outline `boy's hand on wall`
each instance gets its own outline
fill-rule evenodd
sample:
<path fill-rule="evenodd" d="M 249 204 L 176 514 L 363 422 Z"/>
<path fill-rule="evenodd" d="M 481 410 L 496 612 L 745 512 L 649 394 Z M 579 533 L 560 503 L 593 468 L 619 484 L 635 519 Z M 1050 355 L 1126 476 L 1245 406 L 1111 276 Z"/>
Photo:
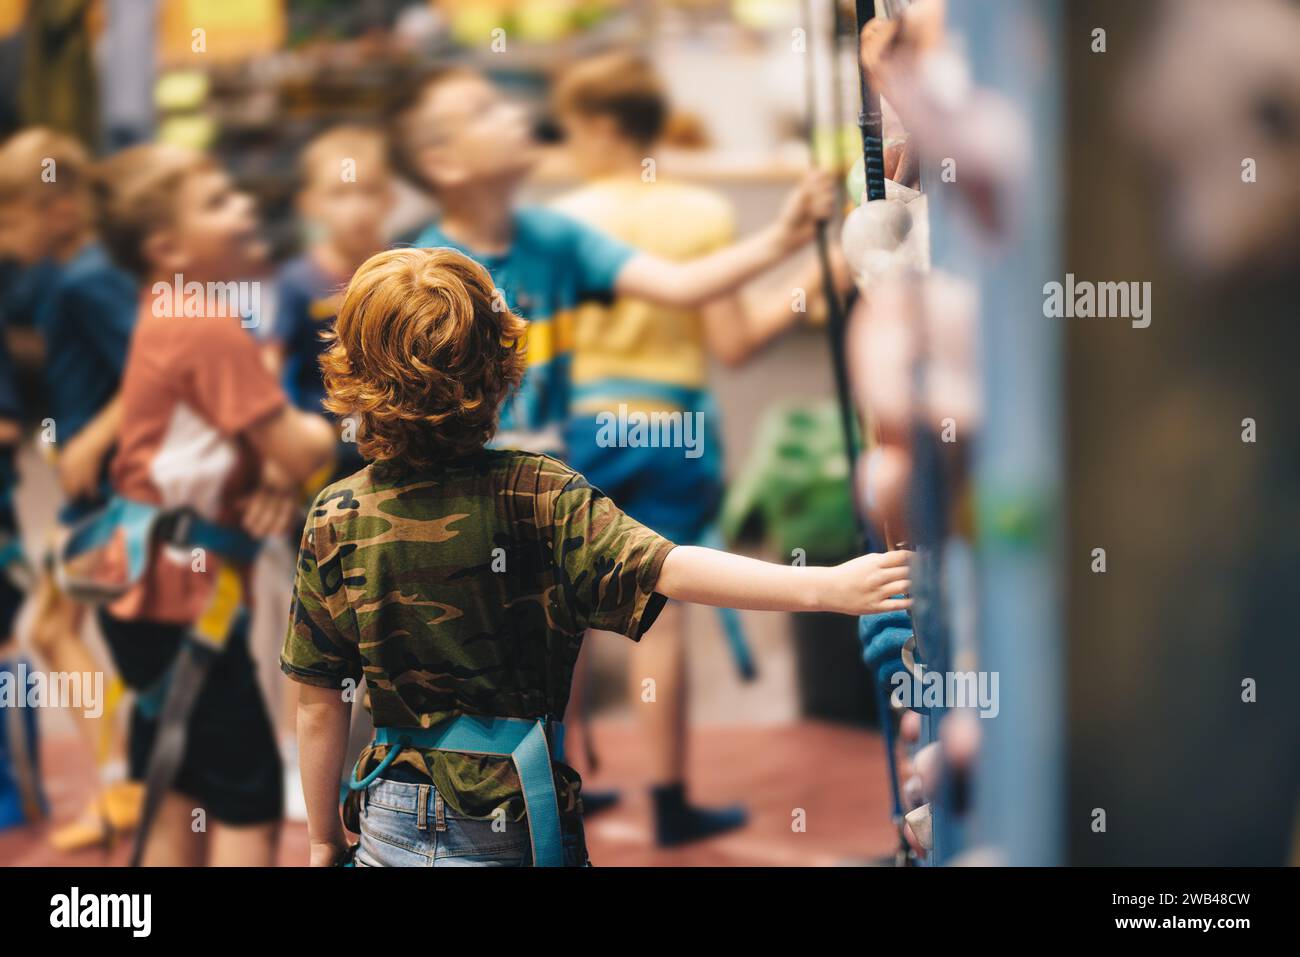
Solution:
<path fill-rule="evenodd" d="M 828 172 L 818 170 L 808 172 L 787 198 L 776 223 L 781 240 L 786 249 L 792 250 L 812 240 L 817 223 L 829 220 L 834 210 L 836 199 L 836 188 L 834 180 Z"/>
<path fill-rule="evenodd" d="M 946 0 L 918 0 L 895 19 L 876 16 L 864 26 L 859 39 L 859 58 L 873 89 L 891 99 L 897 96 L 897 85 L 911 81 L 918 57 L 940 45 L 944 37 L 946 14 Z"/>
<path fill-rule="evenodd" d="M 829 569 L 820 604 L 827 611 L 853 615 L 864 615 L 910 608 L 913 599 L 893 597 L 906 594 L 911 590 L 910 567 L 913 553 L 904 549 L 882 553 L 873 553 L 849 561 Z"/>
<path fill-rule="evenodd" d="M 888 59 L 891 49 L 898 39 L 899 21 L 875 16 L 862 29 L 859 40 L 859 54 L 862 67 L 866 72 L 870 83 L 875 91 L 884 91 L 887 77 L 881 75 L 881 69 Z"/>

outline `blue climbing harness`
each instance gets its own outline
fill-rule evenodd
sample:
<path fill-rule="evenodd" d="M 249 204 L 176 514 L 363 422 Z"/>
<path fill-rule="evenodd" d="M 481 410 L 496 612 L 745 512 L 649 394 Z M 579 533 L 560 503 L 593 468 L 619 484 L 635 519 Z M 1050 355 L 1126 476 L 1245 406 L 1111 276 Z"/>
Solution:
<path fill-rule="evenodd" d="M 185 629 L 185 640 L 160 684 L 140 696 L 139 708 L 157 719 L 159 731 L 150 754 L 145 775 L 145 792 L 131 856 L 132 867 L 141 864 L 150 831 L 165 794 L 172 788 L 186 752 L 189 720 L 213 662 L 221 655 L 244 610 L 243 570 L 256 556 L 260 542 L 238 530 L 210 523 L 190 508 L 170 508 L 113 497 L 106 506 L 75 525 L 54 558 L 56 583 L 74 600 L 93 605 L 106 604 L 125 594 L 146 572 L 156 546 L 165 545 L 210 551 L 221 560 L 216 567 L 212 591 L 204 611 Z"/>
<path fill-rule="evenodd" d="M 556 867 L 565 865 L 558 803 L 551 766 L 552 757 L 559 761 L 563 754 L 563 727 L 562 723 L 531 719 L 461 715 L 432 728 L 377 727 L 373 744 L 387 747 L 388 751 L 375 768 L 358 781 L 355 768 L 349 784 L 351 790 L 363 790 L 383 774 L 406 747 L 511 758 L 518 774 L 524 798 L 535 867 Z"/>
<path fill-rule="evenodd" d="M 155 544 L 169 544 L 189 548 L 201 548 L 235 564 L 248 564 L 255 558 L 260 542 L 240 531 L 204 520 L 191 508 L 170 508 L 114 497 L 101 509 L 75 524 L 56 555 L 55 572 L 59 586 L 75 600 L 92 605 L 104 604 L 119 597 L 143 577 Z"/>

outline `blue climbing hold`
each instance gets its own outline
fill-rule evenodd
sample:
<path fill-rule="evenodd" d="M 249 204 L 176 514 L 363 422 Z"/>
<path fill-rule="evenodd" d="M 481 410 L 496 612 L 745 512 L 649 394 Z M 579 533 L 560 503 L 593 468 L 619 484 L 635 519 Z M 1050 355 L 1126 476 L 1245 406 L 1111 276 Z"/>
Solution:
<path fill-rule="evenodd" d="M 904 611 L 893 611 L 874 615 L 862 616 L 859 620 L 859 637 L 863 650 L 863 660 L 874 676 L 881 701 L 886 701 L 898 685 L 897 675 L 910 673 L 903 660 L 903 647 L 913 635 L 913 627 L 909 614 Z M 925 709 L 913 709 L 923 713 Z"/>

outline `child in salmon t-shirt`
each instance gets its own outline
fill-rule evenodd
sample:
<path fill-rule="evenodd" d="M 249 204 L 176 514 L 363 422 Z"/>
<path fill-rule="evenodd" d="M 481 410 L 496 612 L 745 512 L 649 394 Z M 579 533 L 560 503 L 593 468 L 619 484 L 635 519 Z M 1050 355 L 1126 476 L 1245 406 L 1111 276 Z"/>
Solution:
<path fill-rule="evenodd" d="M 128 150 L 107 161 L 99 190 L 102 236 L 117 262 L 142 280 L 142 301 L 122 382 L 123 417 L 111 478 L 117 497 L 169 510 L 187 508 L 201 521 L 255 538 L 283 533 L 294 512 L 294 488 L 328 462 L 334 443 L 333 428 L 322 418 L 293 409 L 261 359 L 257 342 L 246 328 L 245 304 L 256 299 L 256 285 L 241 278 L 257 274 L 264 252 L 251 199 L 235 190 L 226 173 L 206 156 L 173 147 L 149 144 Z M 241 613 L 227 633 L 222 652 L 211 666 L 189 720 L 185 752 L 171 791 L 164 797 L 145 845 L 143 863 L 159 865 L 272 864 L 282 804 L 281 769 L 271 725 L 257 685 L 247 640 L 247 613 Z M 187 635 L 213 599 L 219 569 L 238 564 L 184 543 L 155 545 L 141 580 L 99 615 L 102 630 L 125 681 L 139 694 L 129 736 L 132 777 L 142 776 L 159 731 L 158 709 L 165 695 L 168 673 Z M 200 807 L 210 822 L 203 830 L 192 825 Z"/>

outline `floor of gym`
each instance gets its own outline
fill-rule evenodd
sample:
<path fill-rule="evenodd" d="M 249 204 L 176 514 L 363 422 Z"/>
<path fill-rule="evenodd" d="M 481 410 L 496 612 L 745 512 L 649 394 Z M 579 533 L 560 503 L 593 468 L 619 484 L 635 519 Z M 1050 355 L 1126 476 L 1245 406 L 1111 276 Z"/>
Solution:
<path fill-rule="evenodd" d="M 704 804 L 745 803 L 750 813 L 749 825 L 736 832 L 684 848 L 665 850 L 654 848 L 644 779 L 638 770 L 640 752 L 634 723 L 615 719 L 597 721 L 594 728 L 602 763 L 599 774 L 588 776 L 588 787 L 621 791 L 621 803 L 588 821 L 590 859 L 598 866 L 829 866 L 862 864 L 891 854 L 895 843 L 888 820 L 883 751 L 877 734 L 836 724 L 808 721 L 762 727 L 710 725 L 696 726 L 692 740 L 693 798 Z M 0 861 L 12 866 L 124 866 L 130 850 L 125 842 L 107 852 L 96 848 L 67 855 L 55 852 L 47 842 L 48 822 L 0 833 Z M 59 735 L 44 742 L 42 761 L 55 821 L 67 821 L 84 805 L 89 779 L 85 762 L 77 760 L 77 738 Z M 306 824 L 291 822 L 283 828 L 279 864 L 293 867 L 307 860 Z M 802 808 L 807 830 L 797 833 L 792 827 L 793 813 Z"/>

